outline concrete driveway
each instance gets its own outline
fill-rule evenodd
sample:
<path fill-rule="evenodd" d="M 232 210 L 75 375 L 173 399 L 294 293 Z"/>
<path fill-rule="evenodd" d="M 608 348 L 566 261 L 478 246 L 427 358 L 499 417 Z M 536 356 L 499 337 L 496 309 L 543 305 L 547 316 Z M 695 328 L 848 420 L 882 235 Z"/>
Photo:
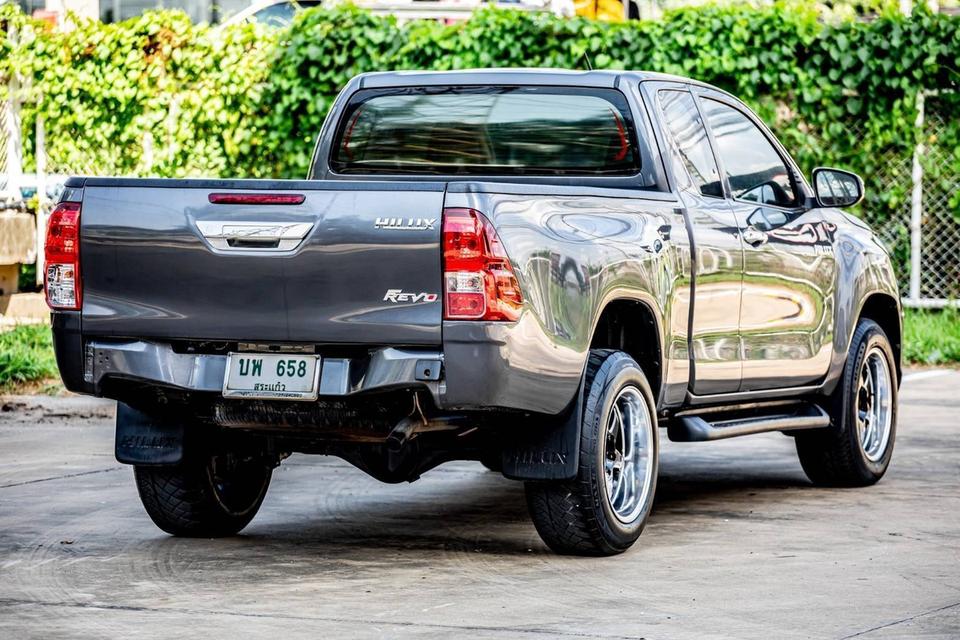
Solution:
<path fill-rule="evenodd" d="M 900 431 L 892 468 L 876 487 L 854 490 L 814 489 L 805 478 L 788 437 L 772 434 L 714 443 L 664 444 L 658 499 L 649 526 L 633 550 L 613 559 L 555 557 L 539 540 L 526 515 L 522 487 L 472 463 L 448 464 L 410 485 L 383 486 L 341 461 L 295 455 L 278 470 L 262 511 L 241 537 L 219 540 L 174 539 L 154 528 L 139 504 L 130 470 L 112 458 L 112 405 L 80 398 L 5 398 L 0 407 L 0 638 L 198 637 L 389 638 L 960 638 L 960 372 L 908 376 L 901 395 Z"/>

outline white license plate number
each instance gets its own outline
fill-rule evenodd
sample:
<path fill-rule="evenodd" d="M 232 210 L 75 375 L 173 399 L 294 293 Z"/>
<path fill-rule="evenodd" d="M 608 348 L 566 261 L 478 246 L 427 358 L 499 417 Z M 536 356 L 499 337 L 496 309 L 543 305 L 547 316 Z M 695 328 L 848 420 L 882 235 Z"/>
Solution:
<path fill-rule="evenodd" d="M 320 356 L 312 355 L 229 353 L 224 377 L 223 396 L 239 398 L 303 400 L 316 400 L 318 396 L 320 365 Z"/>

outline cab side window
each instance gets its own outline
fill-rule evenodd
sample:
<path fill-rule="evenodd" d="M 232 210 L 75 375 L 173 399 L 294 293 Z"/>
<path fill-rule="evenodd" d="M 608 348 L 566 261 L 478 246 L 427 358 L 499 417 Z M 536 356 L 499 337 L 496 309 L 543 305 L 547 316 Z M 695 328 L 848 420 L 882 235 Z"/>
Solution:
<path fill-rule="evenodd" d="M 689 174 L 694 183 L 703 195 L 722 198 L 723 194 L 718 168 L 710 147 L 706 132 L 691 93 L 674 90 L 661 90 L 658 95 L 665 122 L 676 145 Z"/>
<path fill-rule="evenodd" d="M 798 206 L 799 200 L 787 167 L 774 147 L 757 126 L 745 115 L 738 110 L 714 100 L 704 98 L 701 102 L 707 122 L 710 128 L 734 198 L 744 201 L 789 208 Z"/>

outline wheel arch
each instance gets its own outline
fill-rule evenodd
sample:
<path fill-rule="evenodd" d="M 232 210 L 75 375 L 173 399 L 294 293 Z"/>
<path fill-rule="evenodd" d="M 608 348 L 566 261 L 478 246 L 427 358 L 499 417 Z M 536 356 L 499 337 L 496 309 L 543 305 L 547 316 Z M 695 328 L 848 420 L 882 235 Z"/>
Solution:
<path fill-rule="evenodd" d="M 662 387 L 663 359 L 662 323 L 653 303 L 629 295 L 618 295 L 607 298 L 598 307 L 586 351 L 577 392 L 567 409 L 558 418 L 551 417 L 542 423 L 513 433 L 510 441 L 504 444 L 502 456 L 503 474 L 512 479 L 537 481 L 552 480 L 568 480 L 575 477 L 578 469 L 584 395 L 584 383 L 592 349 L 612 349 L 625 352 L 637 362 L 647 379 L 656 402 Z M 628 331 L 628 326 L 641 328 Z"/>
<path fill-rule="evenodd" d="M 593 328 L 589 349 L 613 349 L 625 352 L 637 362 L 646 376 L 655 398 L 660 398 L 663 378 L 663 338 L 661 325 L 657 314 L 649 303 L 640 299 L 627 297 L 619 297 L 607 301 L 602 307 Z"/>
<path fill-rule="evenodd" d="M 857 323 L 861 319 L 869 319 L 875 322 L 882 328 L 888 339 L 894 352 L 894 357 L 898 383 L 902 378 L 902 368 L 901 364 L 902 350 L 902 314 L 899 302 L 895 297 L 885 292 L 873 292 L 864 298 L 857 315 Z M 850 330 L 855 331 L 856 323 Z"/>

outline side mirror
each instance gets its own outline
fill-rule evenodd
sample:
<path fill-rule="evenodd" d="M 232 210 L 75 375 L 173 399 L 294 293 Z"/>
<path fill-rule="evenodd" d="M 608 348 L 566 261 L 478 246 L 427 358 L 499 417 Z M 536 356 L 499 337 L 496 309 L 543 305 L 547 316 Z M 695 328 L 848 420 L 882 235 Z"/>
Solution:
<path fill-rule="evenodd" d="M 850 207 L 860 202 L 864 195 L 864 187 L 862 179 L 854 173 L 838 169 L 820 167 L 813 170 L 812 179 L 817 202 L 820 207 Z"/>

